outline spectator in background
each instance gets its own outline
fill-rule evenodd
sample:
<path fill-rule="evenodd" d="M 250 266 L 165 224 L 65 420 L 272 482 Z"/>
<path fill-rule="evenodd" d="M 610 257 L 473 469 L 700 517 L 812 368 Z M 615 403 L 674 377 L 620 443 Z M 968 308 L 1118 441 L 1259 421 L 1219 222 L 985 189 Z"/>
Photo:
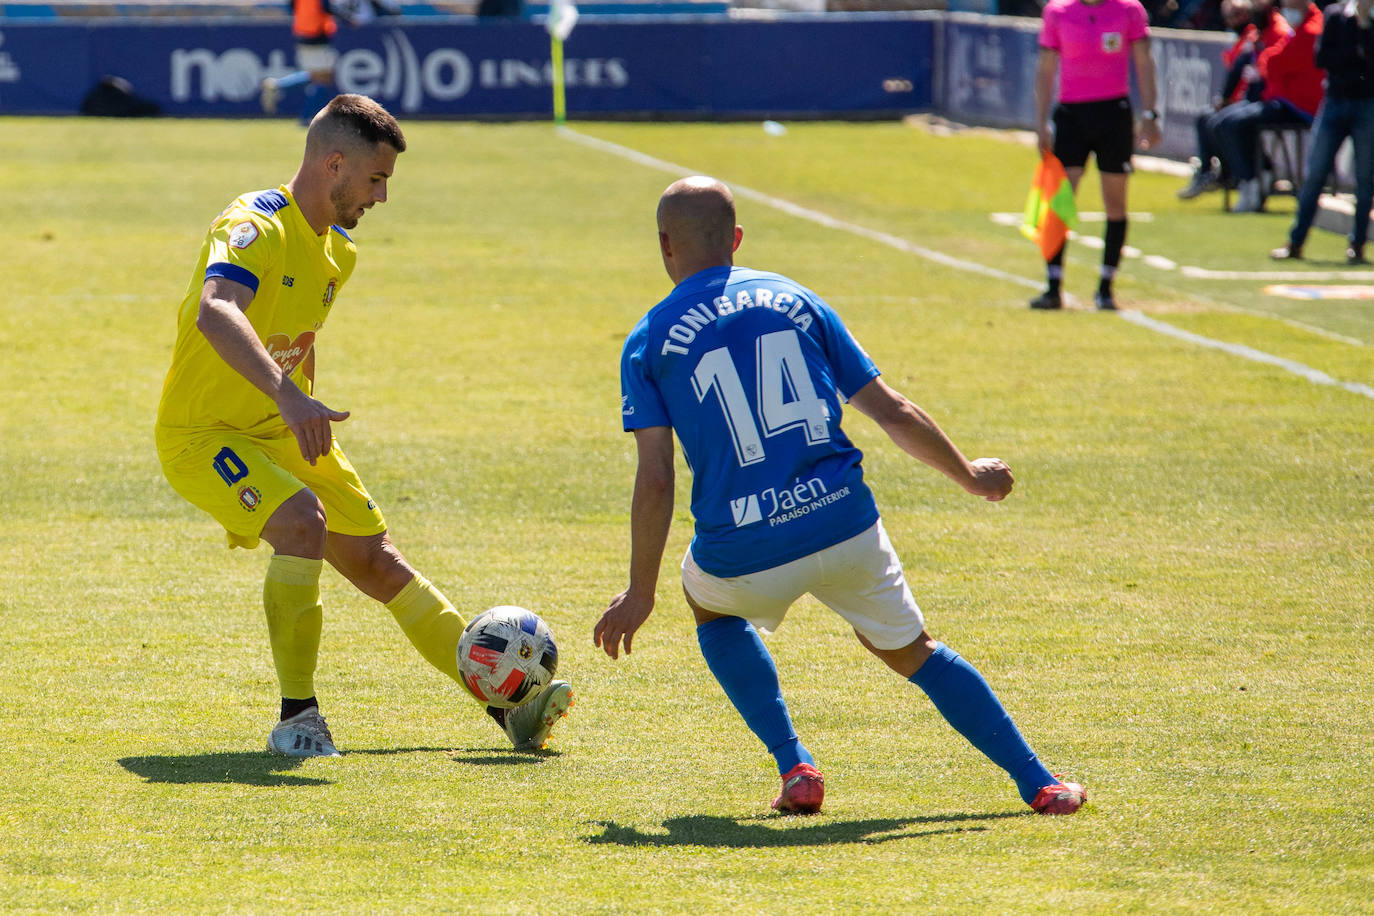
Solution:
<path fill-rule="evenodd" d="M 1141 0 L 1142 6 L 1146 10 L 1148 25 L 1156 27 L 1169 27 L 1172 22 L 1179 14 L 1179 0 Z"/>
<path fill-rule="evenodd" d="M 1133 63 L 1144 108 L 1140 129 L 1142 149 L 1153 145 L 1161 138 L 1156 103 L 1156 82 L 1145 10 L 1137 0 L 1050 0 L 1044 11 L 1035 89 L 1038 139 L 1041 152 L 1052 152 L 1063 163 L 1070 184 L 1076 192 L 1090 154 L 1094 155 L 1100 176 L 1106 220 L 1103 257 L 1095 303 L 1098 310 L 1114 310 L 1113 284 L 1127 232 L 1127 184 L 1136 132 L 1129 94 L 1130 70 Z M 1033 309 L 1060 309 L 1064 246 L 1047 263 L 1047 290 L 1029 303 Z M 1050 106 L 1058 76 L 1058 103 L 1053 112 L 1053 133 L 1050 128 Z"/>
<path fill-rule="evenodd" d="M 1282 14 L 1275 0 L 1254 0 L 1253 7 L 1253 22 L 1261 35 L 1261 47 L 1268 47 L 1273 46 L 1279 38 L 1291 34 L 1292 28 Z"/>
<path fill-rule="evenodd" d="M 1187 21 L 1181 24 L 1181 27 L 1208 31 L 1225 30 L 1229 27 L 1225 20 L 1222 8 L 1226 3 L 1216 0 L 1203 0 L 1192 12 Z"/>
<path fill-rule="evenodd" d="M 1316 65 L 1326 71 L 1326 94 L 1317 116 L 1307 173 L 1300 192 L 1298 212 L 1290 229 L 1288 243 L 1270 252 L 1275 260 L 1301 259 L 1303 245 L 1314 218 L 1322 187 L 1335 164 L 1336 154 L 1347 136 L 1351 139 L 1354 155 L 1356 195 L 1353 223 L 1346 254 L 1348 264 L 1363 264 L 1371 207 L 1374 203 L 1374 29 L 1371 22 L 1371 0 L 1344 0 L 1326 7 L 1323 30 L 1316 46 Z"/>
<path fill-rule="evenodd" d="M 1217 145 L 1223 164 L 1237 183 L 1239 198 L 1232 212 L 1257 212 L 1263 208 L 1265 192 L 1259 173 L 1263 165 L 1257 159 L 1258 133 L 1262 127 L 1306 127 L 1310 125 L 1323 97 L 1322 74 L 1315 64 L 1315 44 L 1322 30 L 1322 11 L 1307 0 L 1281 0 L 1280 12 L 1295 31 L 1287 39 L 1259 52 L 1257 70 L 1264 84 L 1261 101 L 1230 106 L 1217 113 L 1214 127 Z"/>
<path fill-rule="evenodd" d="M 1176 193 L 1179 198 L 1187 200 L 1219 188 L 1227 177 L 1221 171 L 1215 136 L 1215 115 L 1225 107 L 1245 101 L 1258 101 L 1262 88 L 1255 65 L 1257 58 L 1257 47 L 1261 46 L 1261 33 L 1254 21 L 1255 8 L 1252 0 L 1224 0 L 1221 10 L 1229 29 L 1237 35 L 1235 43 L 1221 55 L 1228 72 L 1221 92 L 1214 102 L 1214 110 L 1197 118 L 1198 164 L 1190 183 Z M 1270 20 L 1283 30 L 1275 31 L 1270 38 L 1271 45 L 1292 31 L 1281 17 L 1274 15 Z M 1250 76 L 1256 77 L 1251 83 Z"/>
<path fill-rule="evenodd" d="M 335 95 L 334 68 L 339 54 L 332 43 L 338 29 L 338 17 L 355 26 L 368 24 L 379 14 L 394 15 L 400 11 L 400 0 L 291 0 L 292 18 L 292 33 L 296 43 L 296 72 L 277 78 L 263 79 L 259 101 L 263 110 L 270 114 L 275 114 L 286 90 L 299 85 L 305 85 L 303 106 L 300 115 L 300 123 L 307 126 L 315 116 Z"/>

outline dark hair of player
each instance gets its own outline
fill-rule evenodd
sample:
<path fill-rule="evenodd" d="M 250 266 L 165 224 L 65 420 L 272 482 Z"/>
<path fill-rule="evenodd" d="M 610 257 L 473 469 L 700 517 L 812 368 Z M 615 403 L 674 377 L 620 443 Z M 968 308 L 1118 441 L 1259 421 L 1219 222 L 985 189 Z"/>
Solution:
<path fill-rule="evenodd" d="M 395 118 L 380 104 L 367 96 L 355 94 L 340 94 L 330 101 L 312 121 L 307 137 L 307 146 L 320 145 L 331 147 L 372 147 L 384 143 L 390 145 L 399 153 L 406 150 L 405 136 Z"/>

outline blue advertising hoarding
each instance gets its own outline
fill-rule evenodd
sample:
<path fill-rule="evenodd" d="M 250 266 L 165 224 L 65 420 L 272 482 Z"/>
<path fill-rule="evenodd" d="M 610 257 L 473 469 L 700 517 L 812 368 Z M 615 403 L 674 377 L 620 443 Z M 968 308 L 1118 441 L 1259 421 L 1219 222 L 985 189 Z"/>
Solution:
<path fill-rule="evenodd" d="M 963 14 L 800 14 L 767 21 L 743 21 L 723 16 L 584 16 L 565 45 L 568 110 L 573 117 L 747 118 L 752 117 L 884 117 L 931 109 L 957 120 L 1007 127 L 1033 128 L 1038 20 Z M 128 79 L 138 93 L 174 116 L 257 116 L 260 80 L 292 71 L 294 52 L 286 21 L 68 20 L 0 20 L 0 114 L 72 114 L 86 93 L 107 74 Z M 551 71 L 548 36 L 539 25 L 524 21 L 424 16 L 340 30 L 339 88 L 375 96 L 404 116 L 453 118 L 537 118 L 551 115 Z M 1219 55 L 1229 42 L 1222 34 L 1155 30 L 1152 42 L 1164 136 L 1155 153 L 1181 159 L 1195 153 L 1195 119 L 1209 110 L 1225 76 Z"/>
<path fill-rule="evenodd" d="M 568 110 L 574 116 L 822 117 L 883 116 L 929 109 L 933 102 L 933 17 L 911 15 L 802 17 L 781 21 L 740 21 L 723 18 L 584 17 L 564 46 Z M 294 52 L 288 28 L 279 24 L 144 21 L 28 22 L 0 22 L 0 113 L 74 113 L 86 92 L 107 74 L 128 80 L 138 94 L 175 116 L 259 116 L 258 91 L 262 78 L 291 72 Z M 549 39 L 542 27 L 528 22 L 429 18 L 339 31 L 338 88 L 376 96 L 399 114 L 427 117 L 547 117 L 551 112 Z"/>

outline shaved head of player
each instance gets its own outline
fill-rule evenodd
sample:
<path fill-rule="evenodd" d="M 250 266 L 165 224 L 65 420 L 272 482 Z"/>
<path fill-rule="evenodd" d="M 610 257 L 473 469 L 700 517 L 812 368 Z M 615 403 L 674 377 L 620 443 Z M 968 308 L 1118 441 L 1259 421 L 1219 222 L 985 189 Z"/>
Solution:
<path fill-rule="evenodd" d="M 693 176 L 676 181 L 665 190 L 660 199 L 657 212 L 659 239 L 664 265 L 669 276 L 675 284 L 704 268 L 733 265 L 733 255 L 742 240 L 742 228 L 736 225 L 734 198 L 728 187 L 718 180 L 703 176 Z"/>

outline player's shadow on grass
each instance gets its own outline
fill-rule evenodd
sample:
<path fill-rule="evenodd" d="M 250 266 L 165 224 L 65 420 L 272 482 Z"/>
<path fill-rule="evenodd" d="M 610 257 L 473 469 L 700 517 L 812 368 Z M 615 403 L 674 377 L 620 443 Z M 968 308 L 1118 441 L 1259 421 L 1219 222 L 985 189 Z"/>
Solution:
<path fill-rule="evenodd" d="M 343 756 L 360 755 L 387 755 L 420 752 L 443 753 L 456 763 L 478 766 L 512 766 L 536 764 L 547 758 L 561 757 L 562 751 L 543 749 L 532 751 L 515 751 L 509 748 L 491 747 L 451 748 L 423 747 L 404 747 L 399 748 L 379 748 L 346 750 L 342 752 Z"/>
<path fill-rule="evenodd" d="M 455 763 L 477 766 L 512 766 L 537 764 L 548 758 L 555 758 L 563 755 L 560 751 L 545 749 L 533 751 L 515 751 L 509 748 L 490 747 L 483 748 L 454 749 L 446 752 Z"/>
<path fill-rule="evenodd" d="M 306 786 L 329 785 L 331 780 L 291 773 L 305 762 L 301 759 L 282 757 L 265 752 L 228 752 L 182 755 L 160 755 L 125 757 L 118 760 L 122 767 L 149 782 L 169 784 L 205 784 L 228 783 L 257 786 Z"/>
<path fill-rule="evenodd" d="M 138 756 L 121 758 L 118 762 L 122 767 L 149 782 L 169 784 L 204 784 L 227 783 L 256 786 L 315 786 L 332 784 L 332 780 L 291 773 L 305 762 L 301 759 L 284 757 L 264 752 L 222 752 L 205 754 Z M 545 758 L 560 756 L 560 752 L 545 750 L 533 752 L 501 752 L 496 748 L 455 749 L 436 747 L 398 747 L 343 750 L 342 757 L 418 753 L 446 753 L 454 762 L 480 766 L 504 766 L 538 764 Z"/>
<path fill-rule="evenodd" d="M 988 825 L 979 822 L 1021 816 L 1009 813 L 936 815 L 847 821 L 815 820 L 774 816 L 742 819 L 702 815 L 671 818 L 662 823 L 667 834 L 645 833 L 632 826 L 622 826 L 613 821 L 594 822 L 603 832 L 585 838 L 587 843 L 655 847 L 696 846 L 723 848 L 800 847 L 845 844 L 875 844 L 905 839 L 988 830 Z"/>

